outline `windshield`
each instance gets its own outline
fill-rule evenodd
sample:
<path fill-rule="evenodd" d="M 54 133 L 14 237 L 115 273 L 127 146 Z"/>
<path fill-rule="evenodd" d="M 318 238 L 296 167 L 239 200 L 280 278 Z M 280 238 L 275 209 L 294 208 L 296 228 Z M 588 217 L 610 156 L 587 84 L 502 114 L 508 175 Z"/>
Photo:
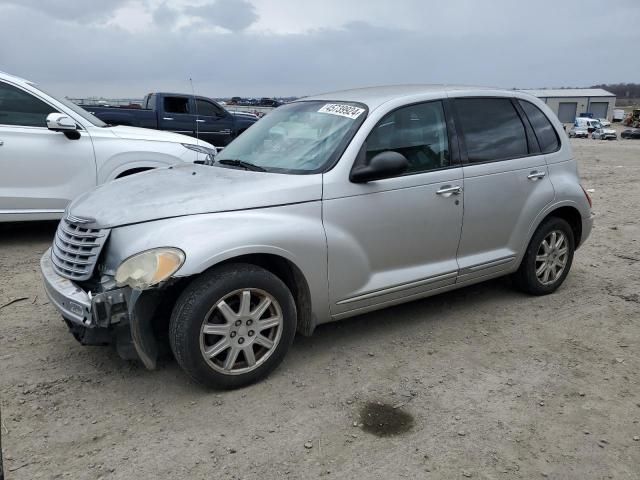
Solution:
<path fill-rule="evenodd" d="M 97 127 L 105 127 L 108 125 L 101 120 L 69 100 L 65 98 L 61 98 L 50 94 L 46 91 L 36 85 L 31 85 L 36 88 L 50 97 L 61 103 L 88 122 Z"/>
<path fill-rule="evenodd" d="M 260 120 L 235 140 L 216 156 L 216 160 L 233 160 L 250 163 L 272 172 L 301 174 L 321 172 L 333 165 L 359 127 L 366 116 L 366 107 L 360 104 L 319 101 L 301 101 L 279 107 Z"/>

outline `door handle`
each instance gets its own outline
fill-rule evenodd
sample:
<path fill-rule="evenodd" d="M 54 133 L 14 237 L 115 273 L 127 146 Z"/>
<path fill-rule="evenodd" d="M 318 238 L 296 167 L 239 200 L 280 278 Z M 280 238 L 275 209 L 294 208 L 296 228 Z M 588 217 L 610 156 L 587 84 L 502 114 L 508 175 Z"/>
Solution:
<path fill-rule="evenodd" d="M 533 171 L 526 177 L 530 180 L 535 181 L 539 179 L 541 179 L 546 176 L 546 172 L 543 172 Z"/>
<path fill-rule="evenodd" d="M 175 119 L 172 117 L 163 117 L 163 120 L 171 121 Z"/>
<path fill-rule="evenodd" d="M 458 186 L 451 186 L 447 185 L 442 187 L 438 190 L 436 192 L 437 195 L 441 195 L 447 197 L 460 194 L 462 191 L 462 187 Z"/>
<path fill-rule="evenodd" d="M 200 119 L 196 119 L 196 122 L 201 123 L 205 123 L 205 120 Z"/>

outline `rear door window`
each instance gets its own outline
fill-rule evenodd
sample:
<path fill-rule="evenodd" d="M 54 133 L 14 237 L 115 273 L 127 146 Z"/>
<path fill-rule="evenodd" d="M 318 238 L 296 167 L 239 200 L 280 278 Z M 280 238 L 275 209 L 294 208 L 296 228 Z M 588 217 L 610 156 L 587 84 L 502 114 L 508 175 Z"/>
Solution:
<path fill-rule="evenodd" d="M 189 99 L 186 97 L 172 97 L 168 96 L 164 98 L 164 111 L 168 113 L 183 114 L 187 114 L 191 113 L 189 110 Z"/>
<path fill-rule="evenodd" d="M 519 102 L 528 118 L 532 126 L 542 153 L 550 153 L 556 151 L 559 147 L 559 140 L 554 127 L 546 116 L 538 107 L 527 101 L 519 100 Z"/>
<path fill-rule="evenodd" d="M 516 109 L 509 98 L 458 98 L 454 102 L 466 146 L 469 163 L 477 163 L 495 161 L 527 156 L 529 153 L 525 128 Z"/>

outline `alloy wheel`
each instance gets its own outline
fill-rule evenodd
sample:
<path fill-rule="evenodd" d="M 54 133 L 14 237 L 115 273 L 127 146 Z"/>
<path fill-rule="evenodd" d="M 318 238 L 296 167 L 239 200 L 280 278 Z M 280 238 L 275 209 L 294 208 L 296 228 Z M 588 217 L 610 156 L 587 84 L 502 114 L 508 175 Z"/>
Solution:
<path fill-rule="evenodd" d="M 200 343 L 201 353 L 211 368 L 226 375 L 237 375 L 249 372 L 260 366 L 273 354 L 282 336 L 283 324 L 283 315 L 281 307 L 275 298 L 264 290 L 247 288 L 231 292 L 215 303 L 204 318 L 200 333 Z"/>
<path fill-rule="evenodd" d="M 535 261 L 535 273 L 539 282 L 544 285 L 549 285 L 555 283 L 562 275 L 568 262 L 568 243 L 566 235 L 561 230 L 554 230 L 546 236 L 539 246 Z"/>

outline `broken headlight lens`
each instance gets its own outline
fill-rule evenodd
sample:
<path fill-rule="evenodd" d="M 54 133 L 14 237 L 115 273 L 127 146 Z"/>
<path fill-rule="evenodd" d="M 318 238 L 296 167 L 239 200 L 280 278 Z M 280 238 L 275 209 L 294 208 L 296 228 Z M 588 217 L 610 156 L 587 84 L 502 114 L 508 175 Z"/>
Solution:
<path fill-rule="evenodd" d="M 130 257 L 120 264 L 116 272 L 115 279 L 118 287 L 127 286 L 136 289 L 144 289 L 159 283 L 168 278 L 172 275 L 181 267 L 185 260 L 185 255 L 183 251 L 176 248 L 165 247 L 150 250 L 134 255 Z"/>

